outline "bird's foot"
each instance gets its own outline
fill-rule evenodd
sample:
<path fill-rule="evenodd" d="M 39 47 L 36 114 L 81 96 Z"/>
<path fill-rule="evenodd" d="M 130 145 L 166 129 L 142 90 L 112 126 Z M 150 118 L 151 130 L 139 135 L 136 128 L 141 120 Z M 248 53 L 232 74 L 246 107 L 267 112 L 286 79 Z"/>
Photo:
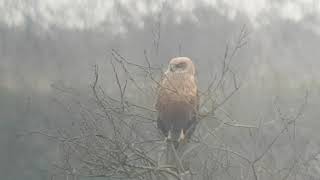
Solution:
<path fill-rule="evenodd" d="M 169 131 L 168 134 L 167 138 L 166 136 L 165 138 L 165 142 L 171 141 L 172 139 L 171 131 Z"/>
<path fill-rule="evenodd" d="M 168 138 L 170 141 L 172 138 L 171 131 L 169 130 L 167 139 Z"/>
<path fill-rule="evenodd" d="M 184 142 L 185 140 L 185 135 L 183 131 L 184 130 L 181 130 L 180 135 L 178 139 L 179 144 L 180 142 Z"/>

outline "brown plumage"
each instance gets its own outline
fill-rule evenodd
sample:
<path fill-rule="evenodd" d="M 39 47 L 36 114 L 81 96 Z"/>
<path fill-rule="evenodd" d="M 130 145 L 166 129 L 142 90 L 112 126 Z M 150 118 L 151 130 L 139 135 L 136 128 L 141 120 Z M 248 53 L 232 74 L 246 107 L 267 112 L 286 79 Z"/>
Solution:
<path fill-rule="evenodd" d="M 193 63 L 189 58 L 185 57 L 178 57 L 172 59 L 169 63 L 168 69 L 165 73 L 160 83 L 158 94 L 158 98 L 156 104 L 156 109 L 158 112 L 157 126 L 163 133 L 168 139 L 176 140 L 179 142 L 185 139 L 189 139 L 194 131 L 197 121 L 197 115 L 199 103 L 198 90 L 196 82 L 195 71 L 195 67 Z"/>

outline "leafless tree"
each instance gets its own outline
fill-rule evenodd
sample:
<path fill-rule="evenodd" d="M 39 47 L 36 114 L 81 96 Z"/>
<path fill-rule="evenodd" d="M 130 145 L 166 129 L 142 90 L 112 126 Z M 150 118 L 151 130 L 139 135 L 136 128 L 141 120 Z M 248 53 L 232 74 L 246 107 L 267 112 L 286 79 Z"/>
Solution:
<path fill-rule="evenodd" d="M 273 167 L 276 160 L 272 152 L 278 140 L 283 136 L 290 133 L 289 129 L 295 132 L 296 122 L 302 117 L 308 98 L 308 93 L 304 98 L 301 107 L 292 115 L 284 115 L 275 102 L 275 112 L 282 123 L 278 132 L 270 139 L 263 139 L 264 135 L 263 129 L 268 125 L 261 121 L 253 125 L 243 124 L 232 118 L 224 108 L 225 103 L 241 88 L 241 82 L 232 67 L 233 62 L 238 52 L 247 42 L 248 34 L 244 25 L 234 43 L 226 45 L 225 53 L 223 57 L 221 71 L 216 73 L 206 88 L 199 93 L 201 101 L 197 129 L 189 143 L 181 149 L 174 149 L 171 143 L 166 142 L 156 127 L 156 112 L 152 105 L 155 99 L 149 98 L 143 102 L 133 94 L 138 92 L 147 97 L 155 97 L 157 89 L 160 85 L 159 80 L 163 73 L 162 68 L 153 66 L 146 50 L 144 54 L 145 64 L 137 64 L 122 55 L 119 51 L 112 49 L 108 65 L 114 77 L 114 83 L 112 88 L 108 87 L 103 88 L 100 83 L 100 73 L 98 65 L 94 66 L 94 74 L 91 86 L 90 106 L 80 101 L 75 101 L 79 109 L 80 121 L 74 125 L 76 130 L 71 131 L 67 129 L 34 131 L 29 134 L 40 134 L 58 142 L 61 152 L 61 162 L 53 162 L 52 179 L 76 179 L 80 177 L 103 177 L 117 179 L 235 179 L 289 179 L 293 177 L 315 178 L 307 170 L 310 162 L 316 158 L 320 151 L 305 159 L 296 157 L 286 168 L 280 169 Z M 246 152 L 238 149 L 233 149 L 231 145 L 224 142 L 221 135 L 229 128 L 236 129 L 246 134 L 250 134 L 251 142 L 261 142 L 265 145 L 256 151 Z M 108 88 L 117 90 L 112 96 L 106 92 Z M 65 88 L 55 87 L 60 91 L 66 91 Z M 212 121 L 216 122 L 214 126 L 207 124 Z M 243 141 L 245 147 L 247 142 Z M 278 123 L 271 125 L 278 126 Z"/>

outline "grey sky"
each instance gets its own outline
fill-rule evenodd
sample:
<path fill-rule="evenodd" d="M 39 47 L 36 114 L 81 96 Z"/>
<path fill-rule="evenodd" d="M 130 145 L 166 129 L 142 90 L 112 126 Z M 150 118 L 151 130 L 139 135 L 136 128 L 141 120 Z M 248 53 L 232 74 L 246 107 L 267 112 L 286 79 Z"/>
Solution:
<path fill-rule="evenodd" d="M 65 28 L 77 29 L 92 28 L 97 28 L 104 29 L 106 24 L 111 24 L 113 33 L 124 33 L 128 30 L 124 25 L 124 21 L 128 21 L 138 27 L 143 28 L 144 24 L 143 18 L 147 16 L 155 16 L 161 12 L 163 6 L 168 6 L 174 9 L 175 13 L 175 20 L 178 24 L 184 19 L 190 19 L 196 23 L 199 19 L 194 13 L 195 9 L 201 7 L 210 7 L 214 9 L 222 15 L 226 16 L 231 20 L 235 18 L 239 14 L 247 16 L 254 27 L 257 28 L 270 23 L 275 19 L 289 20 L 295 22 L 306 21 L 305 28 L 310 28 L 315 32 L 320 33 L 320 2 L 317 0 L 283 0 L 279 1 L 273 0 L 178 0 L 174 1 L 156 0 L 86 0 L 0 0 L 0 13 L 1 11 L 0 21 L 10 26 L 23 26 L 27 17 L 38 23 L 45 29 L 53 25 Z M 121 5 L 122 11 L 118 11 Z"/>

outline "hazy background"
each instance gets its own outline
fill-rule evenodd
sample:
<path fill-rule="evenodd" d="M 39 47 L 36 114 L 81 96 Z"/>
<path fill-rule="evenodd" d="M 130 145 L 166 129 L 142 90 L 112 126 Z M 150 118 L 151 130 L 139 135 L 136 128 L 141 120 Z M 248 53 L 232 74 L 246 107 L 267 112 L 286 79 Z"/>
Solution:
<path fill-rule="evenodd" d="M 212 73 L 220 67 L 226 44 L 236 38 L 244 24 L 249 33 L 249 42 L 234 59 L 233 67 L 243 83 L 242 88 L 229 102 L 227 108 L 232 117 L 240 122 L 256 124 L 258 119 L 262 117 L 267 121 L 272 120 L 273 102 L 278 98 L 283 109 L 289 113 L 301 104 L 306 91 L 309 91 L 309 100 L 306 112 L 298 122 L 298 134 L 301 141 L 301 148 L 306 148 L 310 151 L 318 151 L 320 146 L 319 122 L 320 92 L 320 2 L 316 0 L 298 0 L 294 1 L 282 0 L 196 0 L 160 1 L 138 0 L 69 0 L 0 0 L 0 179 L 48 179 L 48 165 L 55 160 L 58 148 L 41 137 L 16 137 L 21 132 L 67 126 L 76 118 L 71 114 L 56 99 L 61 98 L 61 94 L 55 90 L 55 83 L 86 94 L 93 76 L 93 64 L 99 64 L 102 70 L 103 82 L 107 92 L 114 90 L 114 80 L 108 76 L 110 54 L 112 47 L 133 62 L 144 63 L 144 49 L 149 53 L 151 64 L 165 67 L 170 58 L 181 55 L 191 57 L 197 66 L 200 86 L 204 88 L 208 83 Z M 313 161 L 315 173 L 320 171 L 320 161 Z M 159 51 L 156 47 L 154 39 L 159 39 Z"/>

